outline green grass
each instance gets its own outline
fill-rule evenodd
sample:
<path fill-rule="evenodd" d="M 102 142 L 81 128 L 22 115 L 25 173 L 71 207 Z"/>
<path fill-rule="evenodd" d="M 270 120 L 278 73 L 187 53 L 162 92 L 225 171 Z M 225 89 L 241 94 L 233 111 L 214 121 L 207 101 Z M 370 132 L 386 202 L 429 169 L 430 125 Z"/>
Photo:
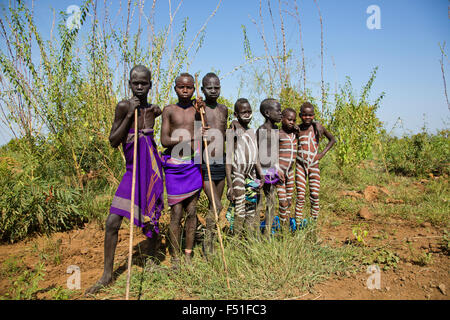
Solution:
<path fill-rule="evenodd" d="M 436 226 L 448 228 L 450 219 L 450 186 L 447 178 L 441 177 L 424 180 L 420 177 L 412 177 L 398 176 L 386 173 L 381 163 L 374 161 L 372 167 L 358 167 L 341 171 L 329 160 L 321 164 L 321 194 L 320 198 L 321 216 L 327 220 L 333 221 L 340 217 L 347 216 L 354 217 L 361 207 L 368 206 L 373 213 L 375 218 L 386 219 L 392 217 L 399 218 L 417 223 L 429 222 Z M 356 198 L 338 195 L 340 191 L 353 191 L 362 192 L 369 186 L 384 187 L 389 191 L 389 195 L 380 192 L 377 200 L 370 202 L 362 198 Z M 400 200 L 401 203 L 391 204 L 387 203 L 387 199 Z"/>
<path fill-rule="evenodd" d="M 0 297 L 0 300 L 25 300 L 36 299 L 36 295 L 40 290 L 39 283 L 44 279 L 45 275 L 45 268 L 44 263 L 40 262 L 32 269 L 23 269 L 17 277 L 12 278 L 12 275 L 10 276 L 12 285 L 10 287 L 8 291 L 5 295 Z"/>
<path fill-rule="evenodd" d="M 0 275 L 2 278 L 6 278 L 18 275 L 19 274 L 24 271 L 25 267 L 24 266 L 23 258 L 12 257 L 8 257 L 2 264 L 0 268 Z"/>
<path fill-rule="evenodd" d="M 203 258 L 200 248 L 196 247 L 194 251 L 195 255 L 191 266 L 183 265 L 178 273 L 168 273 L 169 270 L 162 266 L 160 271 L 152 272 L 140 271 L 135 267 L 132 275 L 131 294 L 134 298 L 147 299 L 283 299 L 295 297 L 311 288 L 317 283 L 323 281 L 337 271 L 354 270 L 357 261 L 362 261 L 362 249 L 351 245 L 340 248 L 333 248 L 315 241 L 315 231 L 313 226 L 302 231 L 292 234 L 287 231 L 281 232 L 270 239 L 257 239 L 239 240 L 232 237 L 225 237 L 225 255 L 227 263 L 230 282 L 230 290 L 227 289 L 226 278 L 219 249 L 209 262 Z M 126 274 L 122 274 L 112 287 L 106 290 L 108 297 L 123 296 L 126 284 Z"/>
<path fill-rule="evenodd" d="M 57 265 L 61 264 L 62 255 L 61 246 L 62 241 L 59 239 L 55 241 L 50 237 L 47 238 L 45 243 L 40 249 L 36 241 L 34 244 L 31 251 L 39 256 L 39 261 L 41 261 L 48 264 Z"/>
<path fill-rule="evenodd" d="M 420 224 L 423 222 L 429 222 L 436 226 L 449 227 L 449 220 L 450 206 L 449 202 L 450 196 L 450 190 L 448 182 L 444 179 L 430 179 L 421 187 L 417 187 L 418 179 L 401 177 L 393 179 L 395 184 L 391 189 L 392 194 L 390 198 L 404 201 L 403 203 L 395 204 L 390 204 L 383 202 L 374 203 L 375 209 L 380 216 L 385 217 L 395 217 L 411 221 Z"/>

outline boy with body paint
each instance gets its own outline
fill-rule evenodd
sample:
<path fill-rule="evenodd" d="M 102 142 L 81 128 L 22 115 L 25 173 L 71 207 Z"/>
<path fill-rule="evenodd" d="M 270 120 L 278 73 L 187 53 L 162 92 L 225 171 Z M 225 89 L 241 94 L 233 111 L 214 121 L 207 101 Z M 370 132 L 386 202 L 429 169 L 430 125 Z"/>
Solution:
<path fill-rule="evenodd" d="M 264 182 L 263 192 L 265 196 L 266 203 L 264 224 L 265 228 L 264 233 L 267 237 L 271 234 L 271 230 L 275 215 L 276 189 L 276 184 L 279 180 L 279 175 L 277 171 L 278 166 L 279 140 L 279 131 L 277 125 L 275 125 L 281 121 L 281 104 L 275 99 L 269 98 L 262 101 L 260 105 L 260 111 L 265 119 L 265 123 L 258 128 L 256 133 L 261 166 L 262 170 L 262 174 L 261 178 Z M 261 208 L 262 204 L 262 199 L 260 196 L 258 204 L 258 208 Z"/>
<path fill-rule="evenodd" d="M 281 127 L 279 134 L 279 165 L 278 170 L 280 179 L 276 185 L 277 189 L 279 204 L 280 223 L 285 226 L 290 218 L 290 210 L 292 197 L 295 185 L 295 171 L 294 169 L 296 160 L 297 148 L 297 135 L 296 135 L 298 128 L 296 125 L 296 111 L 291 108 L 287 108 L 282 111 Z"/>
<path fill-rule="evenodd" d="M 314 121 L 315 114 L 313 104 L 306 102 L 301 105 L 299 116 L 302 122 L 299 126 L 298 134 L 298 143 L 296 163 L 296 178 L 297 198 L 295 210 L 295 214 L 297 225 L 301 225 L 303 221 L 303 214 L 302 212 L 305 201 L 306 181 L 309 180 L 309 185 L 311 208 L 311 216 L 314 221 L 318 219 L 319 211 L 320 172 L 319 165 L 319 161 L 330 149 L 334 145 L 336 141 L 333 135 L 329 132 L 318 122 Z M 324 135 L 329 141 L 327 145 L 322 152 L 319 152 L 319 141 Z"/>
<path fill-rule="evenodd" d="M 246 187 L 248 184 L 255 185 L 258 189 L 262 187 L 264 183 L 262 179 L 258 180 L 257 175 L 262 176 L 261 166 L 259 162 L 258 149 L 255 133 L 248 126 L 252 118 L 252 110 L 249 101 L 244 98 L 239 98 L 234 105 L 234 114 L 238 120 L 233 122 L 232 129 L 227 130 L 227 151 L 226 174 L 228 188 L 227 195 L 228 199 L 235 205 L 234 223 L 233 227 L 235 235 L 240 236 L 245 226 L 250 233 L 255 233 L 259 225 L 259 215 L 256 214 L 256 203 L 246 203 Z"/>

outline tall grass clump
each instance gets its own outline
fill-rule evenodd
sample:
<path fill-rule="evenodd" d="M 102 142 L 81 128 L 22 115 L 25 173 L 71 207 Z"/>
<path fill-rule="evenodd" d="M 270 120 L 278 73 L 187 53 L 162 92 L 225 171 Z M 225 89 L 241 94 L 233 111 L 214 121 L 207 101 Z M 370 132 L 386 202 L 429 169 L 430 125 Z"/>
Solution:
<path fill-rule="evenodd" d="M 163 266 L 151 272 L 134 273 L 135 277 L 131 289 L 135 297 L 144 299 L 287 299 L 301 296 L 316 284 L 324 280 L 337 271 L 353 270 L 355 261 L 361 258 L 358 248 L 351 246 L 336 249 L 319 243 L 314 238 L 315 229 L 308 229 L 293 235 L 287 231 L 280 233 L 268 240 L 259 240 L 255 239 L 241 240 L 225 238 L 225 255 L 229 271 L 231 290 L 227 289 L 226 280 L 219 251 L 207 261 L 201 257 L 201 251 L 196 247 L 196 256 L 191 265 L 182 265 L 180 272 L 167 274 Z M 122 295 L 124 277 L 120 277 L 114 287 L 106 291 L 112 295 Z"/>

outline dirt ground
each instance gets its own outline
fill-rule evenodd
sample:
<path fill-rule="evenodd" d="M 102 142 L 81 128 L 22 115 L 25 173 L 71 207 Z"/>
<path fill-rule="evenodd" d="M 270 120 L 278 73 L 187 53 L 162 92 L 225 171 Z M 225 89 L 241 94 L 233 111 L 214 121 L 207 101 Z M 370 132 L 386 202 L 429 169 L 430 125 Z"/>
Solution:
<path fill-rule="evenodd" d="M 450 266 L 449 255 L 442 251 L 441 242 L 443 231 L 426 223 L 416 227 L 410 222 L 397 219 L 392 219 L 382 225 L 374 223 L 370 226 L 372 234 L 376 234 L 377 230 L 387 234 L 395 234 L 391 240 L 371 238 L 367 240 L 367 246 L 377 245 L 386 246 L 390 252 L 394 252 L 400 257 L 396 267 L 384 271 L 381 267 L 379 281 L 380 289 L 368 289 L 368 278 L 372 276 L 367 266 L 357 273 L 338 274 L 326 281 L 313 287 L 315 292 L 304 295 L 303 299 L 326 299 L 395 300 L 399 299 L 406 300 L 449 300 L 448 292 L 450 283 Z M 321 233 L 326 241 L 335 243 L 347 243 L 349 235 L 349 227 L 342 226 L 324 229 Z M 431 260 L 426 265 L 421 261 L 419 251 L 423 255 L 427 253 Z M 373 288 L 375 284 L 369 282 Z"/>
<path fill-rule="evenodd" d="M 371 282 L 373 289 L 369 289 L 367 282 L 371 275 L 367 271 L 367 265 L 355 273 L 346 272 L 334 274 L 331 278 L 317 285 L 309 292 L 294 298 L 309 300 L 320 299 L 373 300 L 397 299 L 416 300 L 448 300 L 450 288 L 450 267 L 448 251 L 442 246 L 443 228 L 437 228 L 428 223 L 416 224 L 410 221 L 398 219 L 378 219 L 361 214 L 341 218 L 338 223 L 326 222 L 320 225 L 320 238 L 324 243 L 334 246 L 343 246 L 354 240 L 351 227 L 358 221 L 363 221 L 371 230 L 365 241 L 365 247 L 384 247 L 390 252 L 395 252 L 399 259 L 395 267 L 388 270 L 381 269 L 379 275 L 379 289 L 375 287 L 376 282 Z M 104 230 L 96 223 L 89 223 L 82 229 L 61 233 L 56 233 L 49 237 L 44 236 L 34 237 L 15 244 L 0 244 L 0 265 L 3 269 L 6 261 L 23 261 L 23 265 L 31 271 L 40 260 L 45 262 L 45 277 L 39 284 L 40 289 L 35 297 L 39 299 L 51 299 L 51 289 L 60 286 L 67 289 L 67 280 L 71 274 L 66 273 L 69 265 L 79 266 L 81 273 L 81 290 L 77 290 L 71 299 L 85 299 L 83 292 L 98 280 L 103 270 L 103 248 Z M 117 274 L 126 272 L 129 233 L 127 225 L 123 224 L 119 234 L 119 239 L 115 259 L 115 269 Z M 0 282 L 0 296 L 4 296 L 10 289 L 11 279 L 2 272 Z M 140 230 L 135 228 L 134 247 L 137 254 L 139 243 L 144 250 L 145 238 Z M 168 255 L 163 236 L 160 249 L 163 254 L 159 257 L 163 265 L 169 265 Z M 103 295 L 99 294 L 96 299 L 101 299 Z M 168 217 L 163 215 L 163 219 Z"/>

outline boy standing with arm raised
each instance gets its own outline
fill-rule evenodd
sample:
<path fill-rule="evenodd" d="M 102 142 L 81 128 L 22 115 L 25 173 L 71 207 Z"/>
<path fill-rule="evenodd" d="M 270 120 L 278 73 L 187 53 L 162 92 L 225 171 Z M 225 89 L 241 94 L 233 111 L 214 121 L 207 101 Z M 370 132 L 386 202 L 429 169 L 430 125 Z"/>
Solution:
<path fill-rule="evenodd" d="M 299 126 L 298 137 L 298 144 L 296 164 L 296 176 L 297 198 L 295 212 L 297 226 L 301 227 L 303 224 L 303 216 L 302 212 L 305 201 L 306 184 L 306 180 L 309 179 L 309 185 L 311 208 L 311 218 L 316 221 L 319 214 L 319 202 L 320 180 L 319 160 L 329 151 L 336 141 L 333 135 L 329 132 L 318 122 L 314 121 L 315 114 L 314 111 L 314 105 L 308 102 L 304 102 L 301 106 L 299 115 L 302 122 Z M 322 152 L 319 152 L 319 140 L 324 135 L 329 141 L 327 145 Z"/>

